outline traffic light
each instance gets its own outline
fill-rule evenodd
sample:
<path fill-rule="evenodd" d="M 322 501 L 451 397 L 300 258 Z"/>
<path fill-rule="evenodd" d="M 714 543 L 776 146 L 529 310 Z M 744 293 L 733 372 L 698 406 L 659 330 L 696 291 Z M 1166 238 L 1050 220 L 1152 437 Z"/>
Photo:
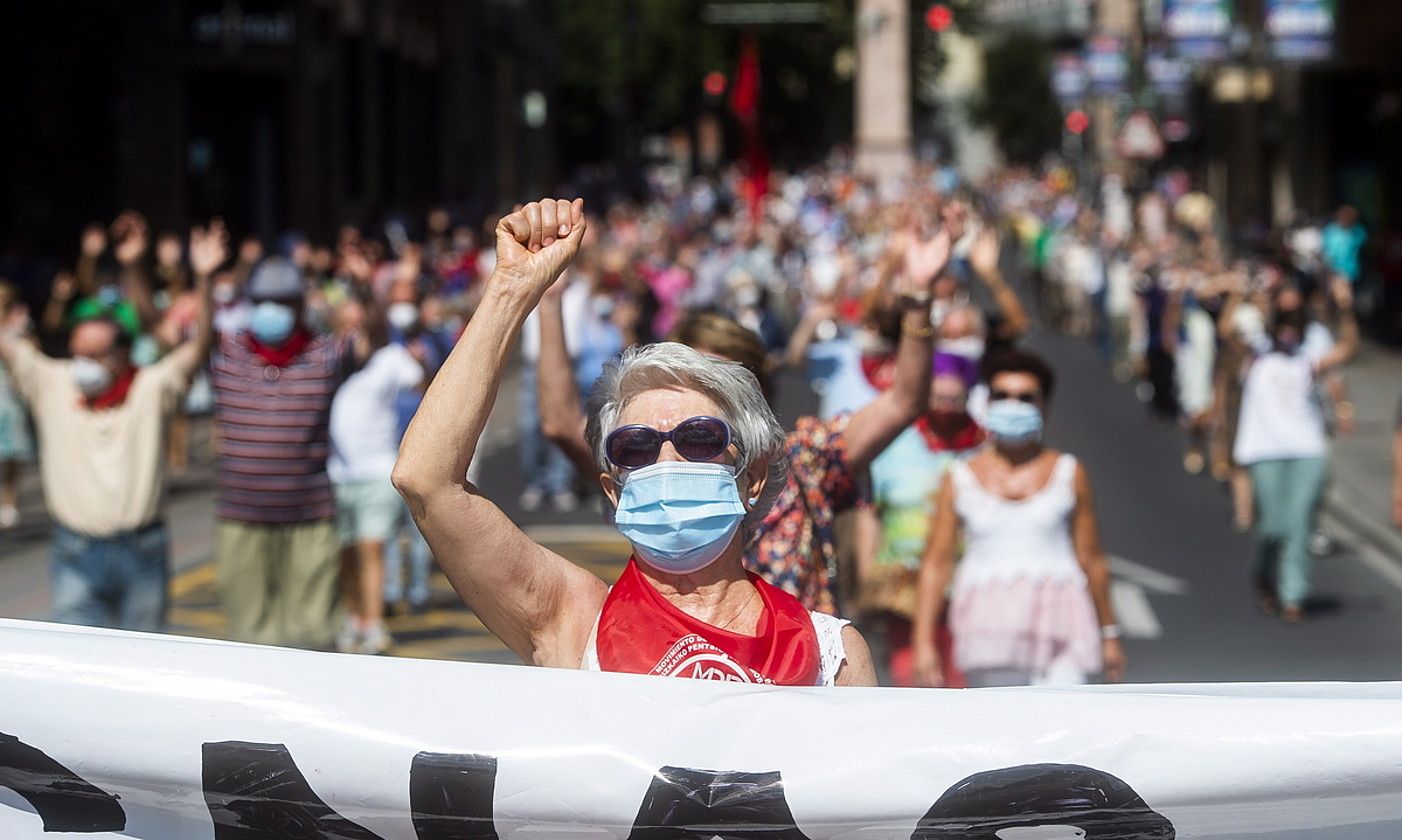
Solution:
<path fill-rule="evenodd" d="M 1070 133 L 1076 135 L 1080 135 L 1084 133 L 1089 126 L 1089 118 L 1084 111 L 1077 109 L 1068 113 L 1065 119 L 1065 129 Z"/>
<path fill-rule="evenodd" d="M 929 29 L 937 34 L 946 31 L 954 22 L 953 13 L 949 6 L 941 3 L 937 3 L 929 7 L 925 15 L 925 21 Z"/>
<path fill-rule="evenodd" d="M 706 74 L 703 79 L 703 88 L 706 94 L 713 97 L 719 97 L 724 93 L 728 83 L 726 75 L 719 71 L 711 71 Z"/>

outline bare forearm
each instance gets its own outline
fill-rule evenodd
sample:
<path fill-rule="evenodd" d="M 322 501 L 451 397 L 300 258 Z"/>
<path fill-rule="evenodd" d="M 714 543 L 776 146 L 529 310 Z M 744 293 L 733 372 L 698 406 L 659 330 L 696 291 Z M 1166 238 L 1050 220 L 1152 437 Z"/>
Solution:
<path fill-rule="evenodd" d="M 945 606 L 945 599 L 952 572 L 952 557 L 945 557 L 949 552 L 944 549 L 937 549 L 923 562 L 919 571 L 917 587 L 917 605 L 912 627 L 912 643 L 918 646 L 933 643 L 938 618 Z"/>
<path fill-rule="evenodd" d="M 1008 341 L 1014 340 L 1026 333 L 1030 325 L 1030 321 L 1020 299 L 1006 282 L 999 271 L 995 269 L 981 274 L 981 278 L 989 288 L 1000 313 L 999 337 Z"/>
<path fill-rule="evenodd" d="M 847 467 L 858 472 L 888 446 L 892 440 L 925 410 L 929 397 L 933 330 L 929 324 L 928 313 L 922 309 L 910 310 L 904 317 L 902 335 L 897 353 L 893 386 L 851 417 L 847 432 Z"/>
<path fill-rule="evenodd" d="M 537 383 L 539 411 L 543 433 L 552 438 L 582 429 L 583 419 L 579 396 L 566 346 L 561 303 L 557 297 L 543 300 L 538 308 L 540 332 L 540 348 Z"/>
<path fill-rule="evenodd" d="M 481 305 L 428 390 L 403 439 L 395 471 L 396 485 L 408 494 L 429 492 L 435 489 L 461 485 L 495 401 L 503 370 L 531 303 L 527 297 L 512 292 L 503 284 L 488 288 Z"/>
<path fill-rule="evenodd" d="M 1110 597 L 1110 577 L 1108 564 L 1102 554 L 1085 564 L 1088 584 L 1096 612 L 1098 621 L 1101 626 L 1114 625 L 1116 621 Z"/>

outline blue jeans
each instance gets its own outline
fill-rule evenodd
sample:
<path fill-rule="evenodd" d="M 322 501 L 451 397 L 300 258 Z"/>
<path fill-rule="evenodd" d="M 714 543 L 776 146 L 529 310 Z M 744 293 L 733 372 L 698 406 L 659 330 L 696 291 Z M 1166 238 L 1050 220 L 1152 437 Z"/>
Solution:
<path fill-rule="evenodd" d="M 432 559 L 429 547 L 405 505 L 385 546 L 385 583 L 383 597 L 386 602 L 395 603 L 405 596 L 402 567 L 401 532 L 407 538 L 408 544 L 409 583 L 407 593 L 407 601 L 411 606 L 420 607 L 428 603 L 431 591 L 430 582 Z"/>
<path fill-rule="evenodd" d="M 169 540 L 165 523 L 157 522 L 135 530 L 106 537 L 89 537 L 55 524 L 53 537 L 51 574 L 53 620 L 64 623 L 158 632 L 164 628 L 167 600 Z"/>
<path fill-rule="evenodd" d="M 573 479 L 573 468 L 561 449 L 544 438 L 540 428 L 537 389 L 537 371 L 535 365 L 526 362 L 520 370 L 518 423 L 520 467 L 527 486 L 551 495 L 569 491 Z"/>
<path fill-rule="evenodd" d="M 1254 565 L 1258 583 L 1274 580 L 1278 599 L 1284 607 L 1300 607 L 1310 594 L 1313 562 L 1309 549 L 1309 541 L 1326 474 L 1327 463 L 1323 456 L 1259 461 L 1248 466 L 1257 508 Z"/>

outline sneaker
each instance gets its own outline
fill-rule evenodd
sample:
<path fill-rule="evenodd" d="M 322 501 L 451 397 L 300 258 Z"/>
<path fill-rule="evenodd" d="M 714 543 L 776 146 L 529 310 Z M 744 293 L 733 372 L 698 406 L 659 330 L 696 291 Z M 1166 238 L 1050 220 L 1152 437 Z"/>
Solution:
<path fill-rule="evenodd" d="M 544 493 L 540 489 L 533 487 L 529 487 L 518 497 L 518 504 L 521 509 L 526 512 L 535 512 L 539 510 L 544 500 Z"/>
<path fill-rule="evenodd" d="M 347 653 L 359 652 L 362 641 L 362 634 L 358 622 L 354 617 L 348 616 L 335 639 L 335 647 L 338 652 Z"/>
<path fill-rule="evenodd" d="M 1309 546 L 1312 554 L 1317 557 L 1325 557 L 1333 553 L 1336 545 L 1331 536 L 1322 530 L 1317 529 L 1311 534 Z"/>
<path fill-rule="evenodd" d="M 18 524 L 20 517 L 17 507 L 6 505 L 0 507 L 0 530 L 7 530 L 13 528 Z"/>
<path fill-rule="evenodd" d="M 567 491 L 563 491 L 553 495 L 551 501 L 555 510 L 562 513 L 571 513 L 577 510 L 579 505 L 579 499 L 571 492 Z"/>
<path fill-rule="evenodd" d="M 389 633 L 383 623 L 378 623 L 365 630 L 359 650 L 362 654 L 376 655 L 384 653 L 393 645 L 393 638 Z"/>

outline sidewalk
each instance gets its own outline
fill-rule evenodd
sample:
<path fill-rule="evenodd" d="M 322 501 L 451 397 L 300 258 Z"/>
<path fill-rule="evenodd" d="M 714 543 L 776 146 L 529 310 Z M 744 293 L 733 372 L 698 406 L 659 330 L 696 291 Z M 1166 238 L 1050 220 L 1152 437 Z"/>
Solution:
<path fill-rule="evenodd" d="M 1355 359 L 1345 369 L 1349 390 L 1356 409 L 1356 430 L 1348 440 L 1334 440 L 1332 451 L 1332 477 L 1324 505 L 1327 513 L 1378 549 L 1390 560 L 1402 565 L 1402 532 L 1392 526 L 1390 513 L 1392 484 L 1391 446 L 1402 389 L 1402 353 L 1365 340 Z"/>

